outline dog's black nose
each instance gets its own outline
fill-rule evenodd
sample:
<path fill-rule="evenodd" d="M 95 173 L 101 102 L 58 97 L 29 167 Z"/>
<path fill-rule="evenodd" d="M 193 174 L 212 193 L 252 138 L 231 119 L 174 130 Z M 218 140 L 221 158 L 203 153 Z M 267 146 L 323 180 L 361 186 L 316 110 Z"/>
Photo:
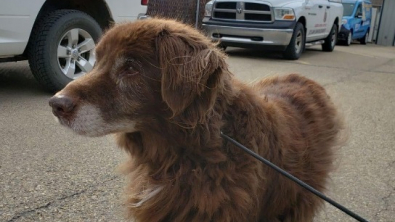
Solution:
<path fill-rule="evenodd" d="M 54 96 L 49 100 L 49 104 L 52 108 L 53 114 L 58 117 L 65 116 L 63 115 L 69 114 L 74 110 L 75 106 L 75 105 L 74 101 L 70 98 L 69 97 L 60 95 L 61 96 Z"/>

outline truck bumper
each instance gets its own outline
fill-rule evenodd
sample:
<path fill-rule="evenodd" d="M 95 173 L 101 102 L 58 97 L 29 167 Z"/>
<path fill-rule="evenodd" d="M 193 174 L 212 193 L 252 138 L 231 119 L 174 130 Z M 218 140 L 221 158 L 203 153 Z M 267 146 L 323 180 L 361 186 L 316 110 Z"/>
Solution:
<path fill-rule="evenodd" d="M 147 13 L 139 13 L 137 19 L 140 20 L 148 19 L 149 17 L 149 16 L 145 14 Z"/>
<path fill-rule="evenodd" d="M 203 23 L 203 27 L 208 37 L 215 41 L 220 41 L 223 45 L 227 46 L 244 47 L 252 47 L 256 48 L 257 47 L 265 49 L 274 50 L 285 50 L 287 46 L 288 46 L 293 34 L 293 29 L 294 25 L 290 23 L 290 26 L 283 28 L 284 27 L 279 28 L 271 27 L 267 25 L 269 27 L 241 27 L 222 25 L 215 24 Z"/>

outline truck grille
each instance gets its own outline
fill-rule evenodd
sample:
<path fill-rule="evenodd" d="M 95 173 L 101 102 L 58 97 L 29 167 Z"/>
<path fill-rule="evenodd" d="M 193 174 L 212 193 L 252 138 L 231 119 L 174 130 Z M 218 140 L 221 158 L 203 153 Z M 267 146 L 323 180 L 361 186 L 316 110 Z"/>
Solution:
<path fill-rule="evenodd" d="M 271 8 L 269 5 L 263 3 L 249 2 L 216 2 L 213 9 L 213 18 L 215 19 L 228 20 L 232 20 L 252 22 L 273 22 L 272 17 L 273 19 Z"/>

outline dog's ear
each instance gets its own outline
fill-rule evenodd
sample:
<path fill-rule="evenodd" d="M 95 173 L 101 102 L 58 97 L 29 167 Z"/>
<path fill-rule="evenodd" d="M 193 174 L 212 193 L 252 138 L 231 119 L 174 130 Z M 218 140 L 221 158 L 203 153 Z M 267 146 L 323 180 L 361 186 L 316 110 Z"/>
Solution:
<path fill-rule="evenodd" d="M 173 113 L 173 117 L 177 117 L 185 111 L 188 115 L 188 120 L 193 122 L 183 124 L 190 125 L 196 125 L 196 123 L 203 121 L 205 115 L 212 107 L 215 101 L 219 86 L 221 85 L 221 78 L 227 70 L 227 66 L 225 62 L 225 56 L 207 39 L 203 37 L 197 31 L 173 32 L 164 29 L 157 37 L 156 46 L 162 74 L 161 81 L 161 89 L 162 97 Z"/>

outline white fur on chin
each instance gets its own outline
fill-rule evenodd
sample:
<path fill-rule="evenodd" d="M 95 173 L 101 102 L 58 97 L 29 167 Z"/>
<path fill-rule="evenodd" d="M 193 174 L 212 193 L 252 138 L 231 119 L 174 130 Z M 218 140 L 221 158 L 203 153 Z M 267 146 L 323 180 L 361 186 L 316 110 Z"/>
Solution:
<path fill-rule="evenodd" d="M 85 104 L 80 107 L 77 112 L 74 119 L 71 123 L 69 127 L 74 131 L 81 135 L 93 137 L 102 136 L 112 133 L 119 132 L 132 132 L 136 131 L 135 127 L 136 123 L 133 121 L 128 120 L 108 123 L 103 120 L 100 109 L 93 105 L 89 104 Z"/>

